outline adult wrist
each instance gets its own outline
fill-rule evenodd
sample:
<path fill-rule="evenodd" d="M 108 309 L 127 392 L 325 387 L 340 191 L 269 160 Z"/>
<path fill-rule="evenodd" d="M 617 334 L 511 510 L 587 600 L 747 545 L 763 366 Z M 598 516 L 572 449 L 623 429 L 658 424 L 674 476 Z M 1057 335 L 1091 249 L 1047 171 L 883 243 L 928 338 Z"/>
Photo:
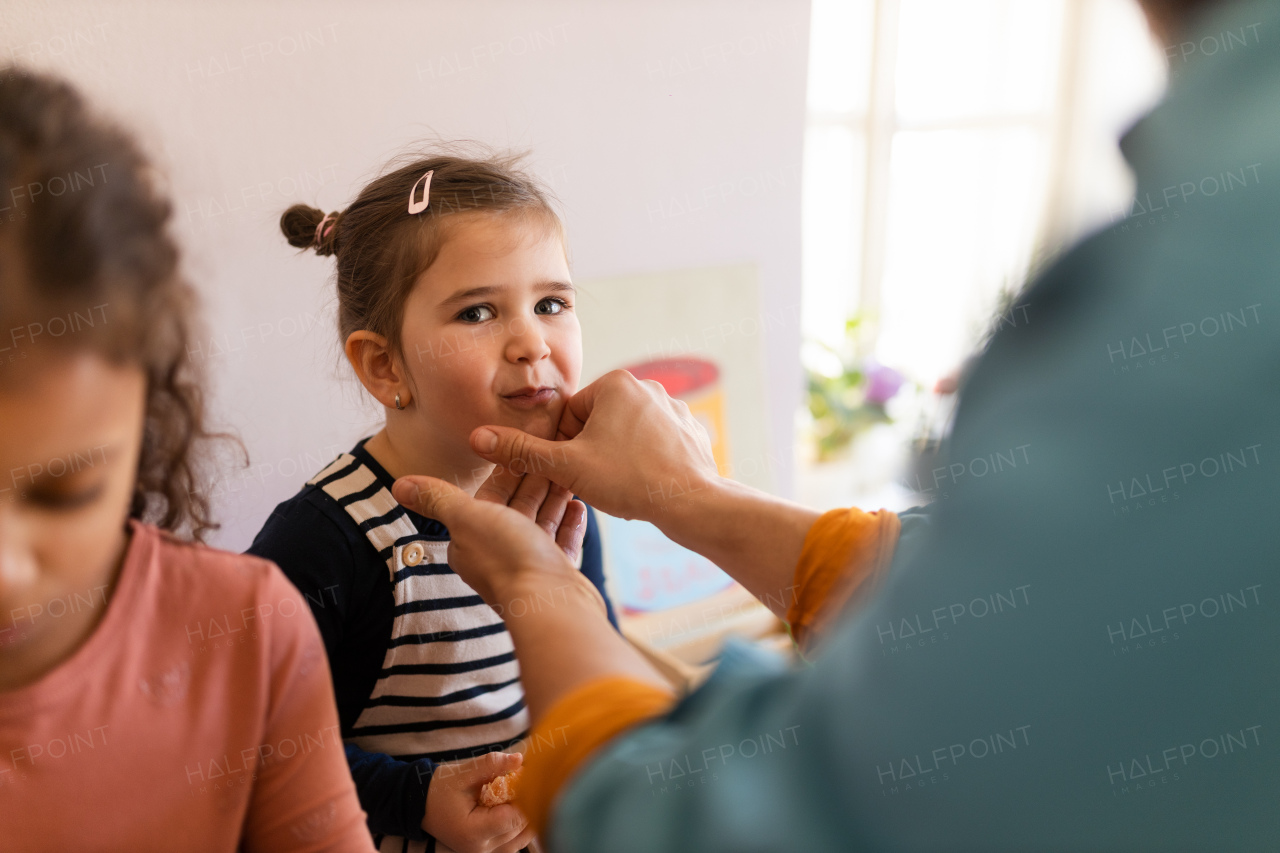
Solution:
<path fill-rule="evenodd" d="M 607 607 L 599 591 L 589 579 L 566 562 L 566 568 L 553 570 L 542 569 L 519 572 L 505 585 L 492 606 L 508 625 L 530 617 L 560 611 L 570 608 L 597 611 L 607 619 Z"/>
<path fill-rule="evenodd" d="M 661 494 L 650 493 L 649 514 L 640 518 L 653 524 L 670 539 L 693 550 L 698 550 L 693 543 L 700 543 L 712 530 L 719 508 L 730 502 L 745 486 L 713 473 L 708 475 L 691 474 L 683 477 L 670 479 Z"/>

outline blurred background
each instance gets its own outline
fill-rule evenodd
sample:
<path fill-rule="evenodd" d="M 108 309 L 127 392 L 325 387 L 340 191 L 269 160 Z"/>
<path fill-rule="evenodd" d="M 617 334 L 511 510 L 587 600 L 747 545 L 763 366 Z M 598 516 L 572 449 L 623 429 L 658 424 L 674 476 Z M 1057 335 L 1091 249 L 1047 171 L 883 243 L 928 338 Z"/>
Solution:
<path fill-rule="evenodd" d="M 957 372 L 993 327 L 1032 322 L 1034 307 L 1017 301 L 1027 278 L 1080 236 L 1128 212 L 1132 183 L 1116 140 L 1160 95 L 1166 74 L 1163 57 L 1132 0 L 813 0 L 811 11 L 802 202 L 802 328 L 809 403 L 801 417 L 801 460 L 799 483 L 799 498 L 820 507 L 853 504 L 899 509 L 938 497 L 903 453 L 916 452 L 915 468 L 928 472 L 929 453 L 946 430 Z"/>
<path fill-rule="evenodd" d="M 382 421 L 342 358 L 335 325 L 332 261 L 288 248 L 276 224 L 282 210 L 296 201 L 340 211 L 393 154 L 459 139 L 529 152 L 529 166 L 556 195 L 565 220 L 584 329 L 585 380 L 620 365 L 659 379 L 704 417 L 724 473 L 822 509 L 849 504 L 897 509 L 941 497 L 920 477 L 946 428 L 958 372 L 996 323 L 1034 322 L 1034 307 L 1017 301 L 1026 278 L 1083 233 L 1126 213 L 1131 181 L 1115 140 L 1159 96 L 1164 62 L 1133 0 L 461 0 L 424 2 L 117 0 L 113 3 L 12 0 L 0 8 L 3 60 L 64 75 L 132 129 L 152 154 L 172 197 L 189 275 L 202 294 L 206 328 L 191 355 L 210 373 L 214 421 L 243 438 L 251 462 L 222 461 L 208 475 L 222 527 L 212 543 L 243 550 L 277 503 Z M 651 645 L 685 646 L 684 663 L 704 663 L 719 640 L 705 629 L 738 616 L 767 623 L 713 568 L 663 544 L 650 529 L 609 526 L 610 580 L 631 615 L 683 613 L 643 627 Z"/>

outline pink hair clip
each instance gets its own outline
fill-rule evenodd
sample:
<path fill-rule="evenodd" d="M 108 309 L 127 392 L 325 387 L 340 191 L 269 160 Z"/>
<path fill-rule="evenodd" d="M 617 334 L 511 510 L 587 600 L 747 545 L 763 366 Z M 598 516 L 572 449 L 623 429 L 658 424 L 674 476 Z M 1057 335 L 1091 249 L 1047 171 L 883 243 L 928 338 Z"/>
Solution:
<path fill-rule="evenodd" d="M 316 228 L 314 240 L 315 245 L 320 245 L 324 239 L 328 237 L 333 228 L 336 224 L 336 216 L 333 214 L 326 214 L 318 224 Z"/>
<path fill-rule="evenodd" d="M 408 203 L 408 214 L 414 214 L 420 213 L 428 207 L 430 185 L 434 170 L 429 170 L 416 182 L 411 190 Z M 425 185 L 423 191 L 421 203 L 415 203 L 414 198 L 417 191 L 418 185 L 425 181 Z"/>

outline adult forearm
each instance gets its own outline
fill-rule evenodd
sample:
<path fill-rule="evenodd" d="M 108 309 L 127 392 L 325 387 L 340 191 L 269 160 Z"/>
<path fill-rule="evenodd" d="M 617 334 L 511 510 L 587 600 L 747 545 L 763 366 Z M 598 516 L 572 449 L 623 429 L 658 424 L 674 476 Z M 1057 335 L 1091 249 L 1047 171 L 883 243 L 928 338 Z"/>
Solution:
<path fill-rule="evenodd" d="M 653 501 L 653 512 L 647 519 L 675 542 L 708 558 L 745 587 L 781 618 L 794 598 L 794 573 L 807 535 L 820 513 L 724 478 L 716 478 L 702 483 L 689 483 L 687 488 L 666 491 Z"/>
<path fill-rule="evenodd" d="M 560 698 L 573 690 L 601 677 L 630 676 L 659 685 L 666 683 L 647 661 L 610 626 L 599 606 L 573 578 L 549 571 L 520 573 L 512 586 L 498 594 L 504 618 L 515 644 L 530 711 L 535 720 Z M 685 493 L 654 501 L 652 514 L 647 518 L 673 540 L 715 562 L 781 617 L 795 598 L 794 573 L 806 536 L 820 513 L 728 480 L 718 479 L 688 488 Z"/>
<path fill-rule="evenodd" d="M 553 572 L 523 574 L 511 588 L 500 593 L 498 603 L 515 646 L 528 708 L 535 723 L 558 699 L 596 679 L 614 676 L 630 677 L 665 688 L 668 684 L 653 668 L 609 623 L 597 600 L 587 594 L 576 579 Z"/>

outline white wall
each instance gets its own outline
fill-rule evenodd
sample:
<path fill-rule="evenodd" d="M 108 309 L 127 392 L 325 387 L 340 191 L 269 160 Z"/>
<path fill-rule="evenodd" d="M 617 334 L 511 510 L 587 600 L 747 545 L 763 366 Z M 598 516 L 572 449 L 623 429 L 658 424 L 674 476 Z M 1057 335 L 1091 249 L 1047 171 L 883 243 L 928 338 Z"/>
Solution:
<path fill-rule="evenodd" d="M 243 549 L 277 502 L 292 494 L 313 471 L 375 427 L 378 419 L 340 357 L 333 317 L 332 260 L 298 254 L 284 243 L 275 223 L 282 209 L 296 200 L 340 210 L 389 156 L 424 138 L 473 139 L 495 146 L 533 150 L 532 164 L 563 202 L 578 280 L 746 261 L 759 264 L 763 309 L 795 308 L 799 300 L 799 186 L 809 9 L 807 0 L 579 0 L 411 2 L 187 2 L 127 0 L 115 3 L 8 1 L 0 10 L 2 58 L 61 73 L 136 131 L 169 178 L 189 271 L 204 297 L 208 331 L 197 354 L 211 370 L 215 419 L 243 437 L 255 466 L 216 485 L 217 507 L 225 526 L 215 543 Z M 790 460 L 793 414 L 799 400 L 798 328 L 791 328 L 766 339 L 770 428 L 778 459 Z M 789 492 L 792 472 L 785 462 L 775 479 Z"/>

